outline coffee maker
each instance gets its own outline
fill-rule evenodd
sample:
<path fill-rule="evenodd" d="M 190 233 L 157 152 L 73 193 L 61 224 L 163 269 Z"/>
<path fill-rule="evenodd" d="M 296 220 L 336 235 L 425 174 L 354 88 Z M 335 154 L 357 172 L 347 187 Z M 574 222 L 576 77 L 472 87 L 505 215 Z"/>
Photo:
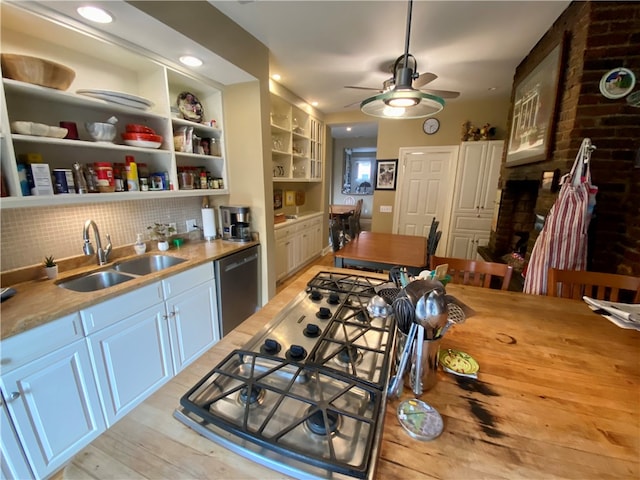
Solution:
<path fill-rule="evenodd" d="M 222 226 L 222 239 L 224 240 L 240 242 L 247 242 L 252 240 L 250 229 L 250 208 L 245 206 L 220 206 L 220 214 Z"/>

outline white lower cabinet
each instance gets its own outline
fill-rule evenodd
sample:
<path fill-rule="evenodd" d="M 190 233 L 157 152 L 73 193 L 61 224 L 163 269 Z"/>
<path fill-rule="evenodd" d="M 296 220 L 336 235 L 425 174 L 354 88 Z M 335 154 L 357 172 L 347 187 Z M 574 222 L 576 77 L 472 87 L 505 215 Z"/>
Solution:
<path fill-rule="evenodd" d="M 63 466 L 70 458 L 219 340 L 213 263 L 209 262 L 121 295 L 2 341 L 0 387 L 4 403 L 0 412 L 1 430 L 1 479 L 45 478 Z"/>
<path fill-rule="evenodd" d="M 111 426 L 173 376 L 168 328 L 164 316 L 164 305 L 160 303 L 149 309 L 122 320 L 89 336 L 88 342 L 101 395 L 107 426 Z"/>
<path fill-rule="evenodd" d="M 213 264 L 209 263 L 185 273 L 190 273 L 188 278 L 180 274 L 163 281 L 165 289 L 165 307 L 168 320 L 172 351 L 173 367 L 176 374 L 196 359 L 220 339 L 219 324 L 217 320 L 217 307 L 213 268 Z M 177 292 L 171 295 L 170 291 Z"/>
<path fill-rule="evenodd" d="M 276 246 L 276 280 L 280 280 L 298 269 L 310 260 L 320 254 L 322 249 L 322 216 L 319 215 L 290 224 L 284 227 L 277 228 L 275 232 Z"/>
<path fill-rule="evenodd" d="M 482 260 L 477 251 L 478 247 L 483 246 L 487 246 L 489 242 L 489 235 L 485 233 L 469 232 L 464 232 L 458 231 L 452 239 L 450 243 L 451 247 L 451 257 L 469 259 Z"/>
<path fill-rule="evenodd" d="M 0 479 L 12 479 L 34 479 L 33 474 L 30 469 L 23 451 L 20 441 L 15 432 L 3 398 L 0 407 Z"/>
<path fill-rule="evenodd" d="M 1 376 L 3 395 L 7 402 L 7 407 L 23 449 L 36 478 L 44 478 L 59 468 L 75 454 L 106 429 L 86 343 L 83 338 Z M 16 457 L 10 459 L 15 462 Z"/>

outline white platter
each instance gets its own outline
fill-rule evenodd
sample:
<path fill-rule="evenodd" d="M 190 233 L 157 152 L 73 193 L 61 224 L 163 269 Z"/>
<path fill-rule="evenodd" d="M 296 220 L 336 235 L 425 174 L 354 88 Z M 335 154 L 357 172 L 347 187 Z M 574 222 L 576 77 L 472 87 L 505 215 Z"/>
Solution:
<path fill-rule="evenodd" d="M 156 149 L 160 147 L 161 146 L 161 142 L 156 142 L 140 140 L 122 140 L 125 145 L 143 148 L 152 148 Z"/>
<path fill-rule="evenodd" d="M 143 110 L 147 110 L 154 105 L 150 100 L 140 97 L 124 93 L 101 90 L 90 90 L 85 89 L 76 91 L 77 94 L 99 99 L 109 102 Z"/>

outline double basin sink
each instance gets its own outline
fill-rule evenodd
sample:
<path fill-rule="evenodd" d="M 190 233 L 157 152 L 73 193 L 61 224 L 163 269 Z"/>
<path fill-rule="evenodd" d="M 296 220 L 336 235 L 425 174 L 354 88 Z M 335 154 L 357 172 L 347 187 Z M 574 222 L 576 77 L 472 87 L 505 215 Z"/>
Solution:
<path fill-rule="evenodd" d="M 148 255 L 117 263 L 108 269 L 89 273 L 56 282 L 59 287 L 78 292 L 92 292 L 123 283 L 145 275 L 163 270 L 179 264 L 185 262 L 186 259 L 165 255 Z"/>

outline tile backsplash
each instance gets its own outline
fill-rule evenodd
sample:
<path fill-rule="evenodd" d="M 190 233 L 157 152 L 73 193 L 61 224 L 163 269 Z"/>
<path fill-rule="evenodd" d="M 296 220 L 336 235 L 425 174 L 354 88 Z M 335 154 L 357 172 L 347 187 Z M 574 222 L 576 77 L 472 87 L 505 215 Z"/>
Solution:
<path fill-rule="evenodd" d="M 82 234 L 85 221 L 92 218 L 98 226 L 103 244 L 106 244 L 106 234 L 110 233 L 112 244 L 116 247 L 133 244 L 137 233 L 143 233 L 145 239 L 148 239 L 147 227 L 155 222 L 164 223 L 175 222 L 179 234 L 186 233 L 186 219 L 196 219 L 198 226 L 202 225 L 201 204 L 201 197 L 126 201 L 80 205 L 5 209 L 1 211 L 0 250 L 0 272 L 41 263 L 44 257 L 51 255 L 58 259 L 82 255 Z M 96 245 L 91 232 L 91 241 Z"/>

